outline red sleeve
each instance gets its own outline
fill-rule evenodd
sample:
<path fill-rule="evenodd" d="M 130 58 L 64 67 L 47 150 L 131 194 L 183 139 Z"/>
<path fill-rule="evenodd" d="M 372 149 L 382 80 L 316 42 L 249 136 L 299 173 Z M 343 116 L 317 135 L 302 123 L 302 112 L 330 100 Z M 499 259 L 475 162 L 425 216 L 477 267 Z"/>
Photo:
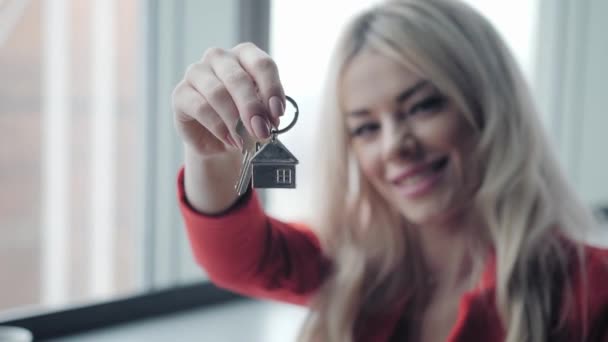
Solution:
<path fill-rule="evenodd" d="M 589 324 L 590 329 L 588 341 L 608 342 L 608 250 L 604 248 L 588 246 L 586 247 L 587 259 L 587 282 L 588 290 L 586 294 L 588 296 Z"/>
<path fill-rule="evenodd" d="M 178 200 L 193 253 L 197 263 L 205 269 L 211 281 L 220 287 L 253 297 L 278 300 L 298 304 L 306 304 L 310 296 L 321 284 L 328 262 L 323 256 L 316 236 L 305 226 L 286 223 L 269 217 L 264 213 L 256 193 L 251 190 L 233 207 L 222 215 L 212 216 L 199 213 L 188 204 L 183 186 L 184 168 L 178 174 Z"/>
<path fill-rule="evenodd" d="M 582 272 L 577 260 L 575 260 L 571 293 L 571 301 L 567 301 L 568 309 L 565 324 L 570 332 L 567 341 L 581 340 L 596 342 L 608 342 L 608 250 L 592 246 L 586 245 L 583 247 L 584 255 L 584 272 Z"/>

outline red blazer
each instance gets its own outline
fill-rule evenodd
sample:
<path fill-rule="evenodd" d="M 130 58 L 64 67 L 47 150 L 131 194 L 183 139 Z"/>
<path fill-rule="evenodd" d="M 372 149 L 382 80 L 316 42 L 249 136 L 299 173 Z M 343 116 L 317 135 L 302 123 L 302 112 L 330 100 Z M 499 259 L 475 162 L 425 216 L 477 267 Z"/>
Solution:
<path fill-rule="evenodd" d="M 265 214 L 255 192 L 251 191 L 227 212 L 221 215 L 211 216 L 198 213 L 187 203 L 183 186 L 183 168 L 178 175 L 178 199 L 195 259 L 206 271 L 211 281 L 220 287 L 249 296 L 305 305 L 322 282 L 329 263 L 324 257 L 315 235 L 304 226 L 282 222 Z M 574 309 L 568 317 L 566 326 L 550 341 L 571 341 L 608 342 L 608 251 L 586 245 L 589 302 L 587 318 Z M 495 282 L 495 268 L 491 262 L 486 269 L 478 287 L 464 295 L 460 301 L 457 321 L 448 338 L 448 342 L 482 342 L 503 341 L 505 333 L 494 304 Z M 404 310 L 402 306 L 387 309 L 385 313 L 367 320 L 364 326 L 357 328 L 356 341 L 374 342 L 389 341 Z M 575 305 L 582 304 L 582 282 L 574 274 Z M 584 335 L 582 326 L 588 324 L 588 332 Z"/>

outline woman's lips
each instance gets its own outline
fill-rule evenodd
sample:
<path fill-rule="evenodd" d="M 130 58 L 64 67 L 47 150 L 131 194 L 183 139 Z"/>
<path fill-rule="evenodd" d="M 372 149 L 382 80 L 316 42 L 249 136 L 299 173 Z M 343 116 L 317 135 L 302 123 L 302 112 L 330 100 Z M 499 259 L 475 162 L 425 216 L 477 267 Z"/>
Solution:
<path fill-rule="evenodd" d="M 400 194 L 406 197 L 412 198 L 421 196 L 430 192 L 439 181 L 445 170 L 448 162 L 448 157 L 443 157 L 436 161 L 427 165 L 423 168 L 418 168 L 413 172 L 406 173 L 405 175 L 398 178 L 394 183 Z"/>

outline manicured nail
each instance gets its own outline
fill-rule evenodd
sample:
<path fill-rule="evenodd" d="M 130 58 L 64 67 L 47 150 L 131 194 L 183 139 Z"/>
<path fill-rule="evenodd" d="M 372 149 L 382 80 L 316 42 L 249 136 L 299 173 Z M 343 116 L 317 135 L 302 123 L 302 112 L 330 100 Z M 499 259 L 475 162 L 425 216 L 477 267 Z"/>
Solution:
<path fill-rule="evenodd" d="M 278 96 L 274 96 L 270 98 L 269 102 L 269 106 L 271 113 L 274 118 L 278 118 L 284 114 L 284 108 L 283 104 L 281 100 Z"/>
<path fill-rule="evenodd" d="M 280 124 L 280 119 L 276 117 L 272 116 L 271 117 L 272 123 L 274 128 L 277 129 L 278 129 L 278 128 Z"/>
<path fill-rule="evenodd" d="M 242 151 L 244 145 L 242 137 L 239 135 L 237 133 L 235 137 L 233 137 L 233 141 L 235 142 L 235 147 L 240 150 Z"/>
<path fill-rule="evenodd" d="M 232 147 L 237 148 L 239 147 L 233 138 L 230 132 L 228 132 L 225 137 L 225 138 Z"/>
<path fill-rule="evenodd" d="M 250 122 L 254 133 L 259 139 L 265 139 L 269 137 L 270 135 L 269 123 L 266 119 L 259 115 L 256 115 L 252 117 Z"/>

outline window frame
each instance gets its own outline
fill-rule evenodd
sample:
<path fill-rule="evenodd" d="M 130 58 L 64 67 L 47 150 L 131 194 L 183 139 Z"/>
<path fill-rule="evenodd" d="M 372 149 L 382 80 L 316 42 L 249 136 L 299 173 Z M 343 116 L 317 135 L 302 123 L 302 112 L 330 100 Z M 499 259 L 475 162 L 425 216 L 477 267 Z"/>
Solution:
<path fill-rule="evenodd" d="M 143 11 L 142 48 L 146 53 L 145 59 L 139 71 L 143 87 L 139 90 L 143 100 L 139 111 L 141 126 L 140 160 L 139 201 L 142 205 L 139 214 L 138 231 L 141 237 L 140 293 L 130 296 L 79 306 L 74 306 L 40 313 L 19 315 L 0 313 L 0 325 L 19 326 L 30 330 L 36 340 L 62 337 L 85 331 L 200 307 L 217 305 L 245 297 L 221 289 L 201 278 L 202 270 L 193 260 L 177 204 L 175 185 L 177 171 L 183 162 L 182 145 L 175 133 L 172 120 L 170 97 L 173 88 L 182 77 L 187 65 L 197 60 L 205 48 L 212 46 L 229 48 L 243 41 L 252 42 L 267 51 L 269 46 L 270 0 L 224 0 L 220 13 L 204 10 L 210 3 L 193 0 L 162 1 L 158 0 L 140 0 L 140 7 Z M 211 25 L 220 23 L 223 27 L 210 30 L 204 17 L 211 18 Z M 199 32 L 210 32 L 207 36 Z"/>
<path fill-rule="evenodd" d="M 23 317 L 10 319 L 0 322 L 0 325 L 16 326 L 25 328 L 32 332 L 36 341 L 63 337 L 91 330 L 105 328 L 119 324 L 183 311 L 196 308 L 219 305 L 236 300 L 248 300 L 240 295 L 218 288 L 209 282 L 200 282 L 194 284 L 184 285 L 118 299 L 96 303 L 90 305 L 76 306 L 60 310 Z"/>

